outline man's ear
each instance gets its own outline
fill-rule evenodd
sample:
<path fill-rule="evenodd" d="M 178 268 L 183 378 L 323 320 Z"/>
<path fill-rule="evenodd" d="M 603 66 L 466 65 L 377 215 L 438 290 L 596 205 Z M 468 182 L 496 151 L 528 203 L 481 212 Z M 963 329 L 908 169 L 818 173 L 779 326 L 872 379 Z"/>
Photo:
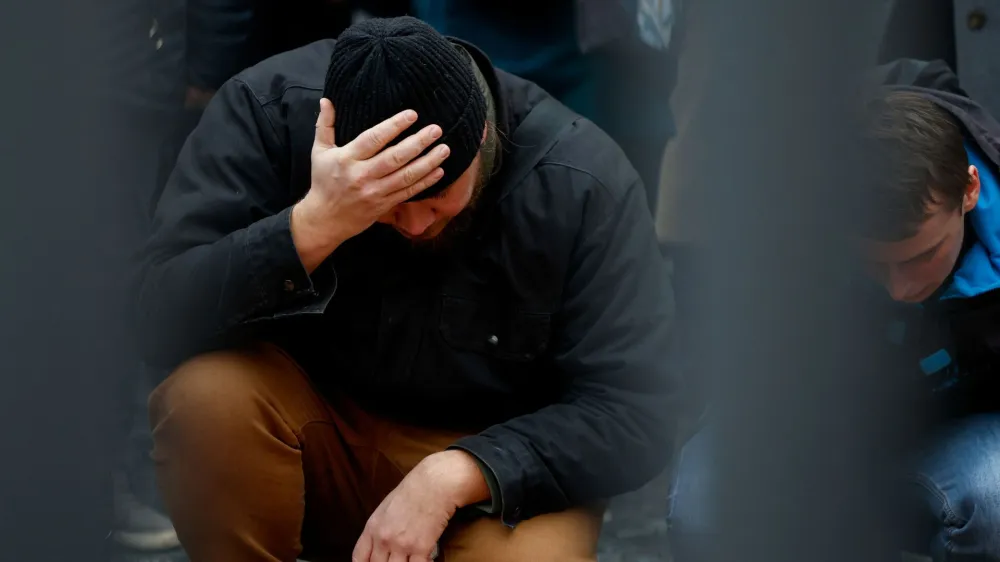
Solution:
<path fill-rule="evenodd" d="M 978 202 L 980 192 L 981 184 L 980 178 L 978 170 L 974 165 L 970 165 L 968 171 L 969 177 L 969 181 L 966 187 L 962 205 L 963 213 L 967 213 L 974 209 Z"/>

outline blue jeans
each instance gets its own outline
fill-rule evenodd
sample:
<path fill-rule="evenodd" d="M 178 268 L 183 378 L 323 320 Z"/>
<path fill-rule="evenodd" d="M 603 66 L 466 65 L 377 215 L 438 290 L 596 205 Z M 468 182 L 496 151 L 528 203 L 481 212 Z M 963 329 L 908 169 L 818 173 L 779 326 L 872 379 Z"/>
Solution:
<path fill-rule="evenodd" d="M 1000 413 L 990 413 L 965 418 L 950 423 L 931 441 L 919 457 L 909 480 L 915 484 L 915 505 L 924 512 L 915 515 L 932 523 L 927 529 L 914 529 L 925 553 L 936 562 L 980 561 L 1000 561 Z M 709 481 L 711 447 L 708 433 L 702 429 L 684 447 L 679 458 L 669 502 L 670 542 L 675 562 L 709 562 L 715 559 L 711 552 L 711 485 Z"/>

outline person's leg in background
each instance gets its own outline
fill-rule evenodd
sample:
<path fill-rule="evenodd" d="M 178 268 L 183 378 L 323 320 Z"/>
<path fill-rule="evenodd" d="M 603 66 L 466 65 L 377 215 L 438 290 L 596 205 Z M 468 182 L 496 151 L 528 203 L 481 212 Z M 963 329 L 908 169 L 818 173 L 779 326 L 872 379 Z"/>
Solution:
<path fill-rule="evenodd" d="M 145 404 L 151 385 L 148 371 L 142 366 L 138 341 L 133 340 L 122 350 L 124 375 L 127 416 L 125 420 L 127 433 L 119 468 L 114 476 L 116 522 L 113 536 L 118 544 L 132 551 L 159 551 L 177 548 L 179 544 L 170 522 L 156 507 L 158 503 L 151 484 L 153 479 L 148 458 L 150 444 Z M 156 194 L 162 160 L 161 156 L 177 117 L 175 112 L 157 108 L 134 108 L 124 120 L 130 129 L 128 158 L 123 158 L 116 172 L 128 187 L 128 192 L 121 195 L 126 198 L 128 212 L 118 219 L 127 225 L 129 262 L 134 263 L 150 228 L 150 211 Z M 134 287 L 134 278 L 130 278 L 122 292 L 130 294 Z M 133 308 L 126 303 L 127 312 Z M 129 272 L 135 273 L 133 265 Z"/>
<path fill-rule="evenodd" d="M 717 559 L 712 548 L 716 542 L 713 538 L 712 507 L 712 478 L 711 439 L 709 431 L 705 427 L 693 435 L 682 448 L 674 467 L 673 480 L 668 503 L 668 539 L 673 562 L 711 562 Z"/>
<path fill-rule="evenodd" d="M 917 462 L 916 470 L 908 480 L 900 512 L 909 527 L 900 547 L 907 551 L 931 556 L 934 562 L 1000 561 L 1000 457 L 1000 412 L 966 418 L 949 424 L 932 440 Z M 704 428 L 685 444 L 678 459 L 669 500 L 669 541 L 674 562 L 710 562 L 715 559 L 711 509 L 713 504 L 711 479 L 712 471 L 710 434 Z"/>
<path fill-rule="evenodd" d="M 913 539 L 924 547 L 919 553 L 929 553 L 935 562 L 1000 561 L 1000 446 L 1000 413 L 989 413 L 968 417 L 948 424 L 931 442 L 920 459 L 912 482 L 922 517 L 915 531 L 918 536 Z"/>
<path fill-rule="evenodd" d="M 253 349 L 212 353 L 187 361 L 153 392 L 149 405 L 155 445 L 153 453 L 162 494 L 182 542 L 193 562 L 252 562 L 256 560 L 348 560 L 368 518 L 384 498 L 421 459 L 452 444 L 462 433 L 421 429 L 390 422 L 371 415 L 343 397 L 326 398 L 315 391 L 309 378 L 283 351 L 267 344 Z M 594 562 L 601 522 L 600 511 L 583 508 L 531 518 L 511 530 L 495 518 L 480 516 L 469 521 L 453 521 L 442 539 L 441 550 L 446 562 Z"/>

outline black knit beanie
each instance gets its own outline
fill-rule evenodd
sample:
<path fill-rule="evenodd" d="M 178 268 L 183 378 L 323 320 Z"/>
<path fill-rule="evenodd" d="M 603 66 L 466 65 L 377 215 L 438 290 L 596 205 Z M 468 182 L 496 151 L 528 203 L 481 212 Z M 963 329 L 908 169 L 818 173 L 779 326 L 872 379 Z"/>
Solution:
<path fill-rule="evenodd" d="M 371 127 L 403 110 L 411 109 L 417 112 L 419 118 L 409 129 L 395 138 L 389 147 L 430 124 L 440 125 L 443 135 L 428 150 L 439 144 L 446 143 L 452 152 L 442 165 L 444 177 L 413 199 L 421 199 L 435 195 L 458 179 L 471 164 L 480 147 L 486 121 L 487 103 L 477 83 L 468 57 L 428 24 L 410 16 L 386 19 L 377 18 L 365 20 L 346 29 L 335 44 L 326 78 L 323 95 L 333 103 L 335 110 L 335 133 L 338 146 L 343 146 Z"/>

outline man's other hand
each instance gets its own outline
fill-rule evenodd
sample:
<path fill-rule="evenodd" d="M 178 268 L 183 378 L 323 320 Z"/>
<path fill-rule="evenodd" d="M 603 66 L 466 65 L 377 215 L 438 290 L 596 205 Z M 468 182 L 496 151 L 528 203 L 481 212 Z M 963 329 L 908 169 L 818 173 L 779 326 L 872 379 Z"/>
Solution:
<path fill-rule="evenodd" d="M 450 450 L 429 456 L 416 466 L 384 500 L 369 519 L 352 555 L 352 562 L 431 562 L 438 541 L 458 508 L 484 501 L 490 498 L 488 486 L 475 460 L 464 451 Z"/>

